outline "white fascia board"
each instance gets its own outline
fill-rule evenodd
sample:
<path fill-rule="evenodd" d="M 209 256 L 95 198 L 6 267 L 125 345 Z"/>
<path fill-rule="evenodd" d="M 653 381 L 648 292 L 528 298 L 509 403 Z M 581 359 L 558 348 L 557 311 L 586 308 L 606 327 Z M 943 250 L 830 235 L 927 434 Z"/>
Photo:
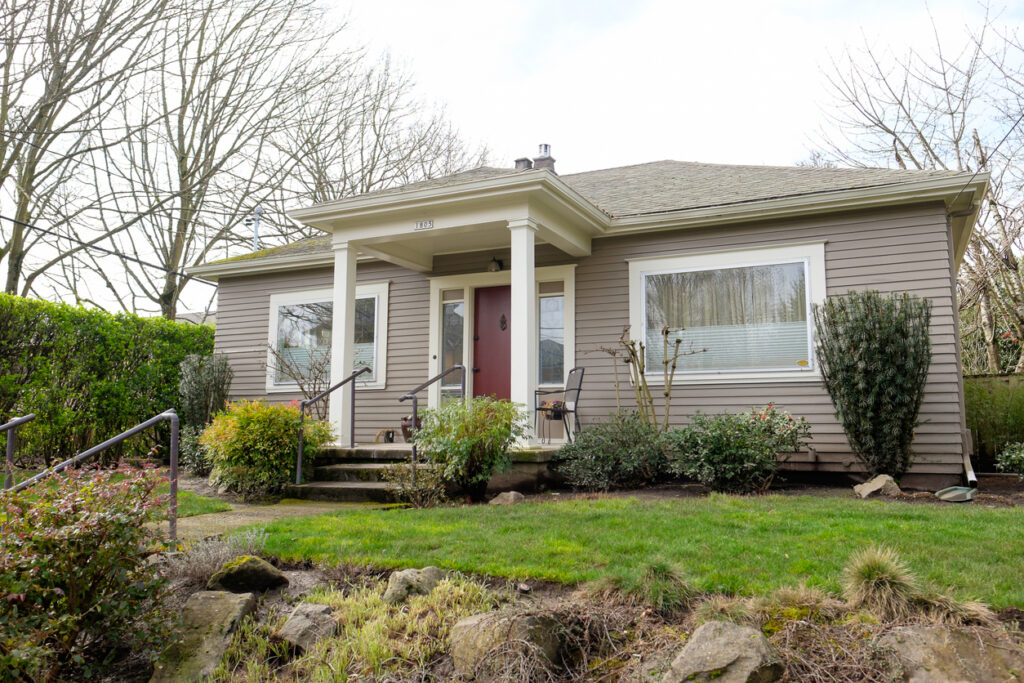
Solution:
<path fill-rule="evenodd" d="M 286 256 L 277 258 L 255 259 L 241 259 L 236 261 L 218 262 L 187 267 L 185 270 L 186 274 L 201 277 L 215 281 L 221 277 L 235 275 L 245 275 L 257 273 L 291 270 L 298 268 L 333 267 L 335 257 L 331 251 L 326 254 L 317 253 Z M 362 256 L 357 260 L 362 261 L 377 260 L 369 256 Z"/>

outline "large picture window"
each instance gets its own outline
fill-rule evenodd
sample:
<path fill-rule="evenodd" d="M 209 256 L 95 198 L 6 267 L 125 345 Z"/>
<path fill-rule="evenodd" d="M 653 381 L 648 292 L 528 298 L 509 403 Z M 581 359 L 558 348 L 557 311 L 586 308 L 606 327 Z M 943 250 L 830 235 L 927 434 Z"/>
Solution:
<path fill-rule="evenodd" d="M 333 321 L 333 304 L 330 290 L 271 295 L 271 343 L 275 351 L 268 365 L 268 391 L 290 391 L 296 388 L 296 377 L 319 376 L 324 383 L 330 379 L 330 362 Z M 359 386 L 376 388 L 384 385 L 383 368 L 386 322 L 381 319 L 382 311 L 386 311 L 387 284 L 379 285 L 363 285 L 356 288 L 353 371 L 367 366 L 371 371 L 360 377 Z"/>
<path fill-rule="evenodd" d="M 824 297 L 823 245 L 804 245 L 795 247 L 654 259 L 631 263 L 631 323 L 642 329 L 642 336 L 633 334 L 645 343 L 647 377 L 663 375 L 665 350 L 662 332 L 667 326 L 671 332 L 668 353 L 672 354 L 674 338 L 682 339 L 681 351 L 698 351 L 679 358 L 676 373 L 680 380 L 727 376 L 737 379 L 786 374 L 793 378 L 815 374 L 811 304 Z"/>

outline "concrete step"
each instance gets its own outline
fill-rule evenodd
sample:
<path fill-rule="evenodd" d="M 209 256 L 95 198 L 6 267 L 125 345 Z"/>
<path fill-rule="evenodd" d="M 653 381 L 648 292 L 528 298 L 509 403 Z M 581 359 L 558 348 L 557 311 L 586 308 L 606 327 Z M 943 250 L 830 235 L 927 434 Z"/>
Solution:
<path fill-rule="evenodd" d="M 373 462 L 363 463 L 345 462 L 341 463 L 314 467 L 313 481 L 338 481 L 361 482 L 376 482 L 383 481 L 382 472 L 398 462 Z M 422 469 L 428 466 L 423 464 L 418 464 L 417 468 Z"/>
<path fill-rule="evenodd" d="M 374 444 L 358 445 L 353 448 L 334 445 L 325 447 L 317 456 L 316 463 L 320 465 L 351 463 L 383 463 L 398 462 L 408 460 L 411 454 L 411 445 L 400 443 L 398 444 Z"/>
<path fill-rule="evenodd" d="M 284 493 L 285 497 L 307 500 L 341 502 L 376 502 L 383 503 L 393 501 L 388 492 L 394 487 L 386 482 L 370 481 L 315 481 L 300 485 L 290 485 L 286 487 Z"/>

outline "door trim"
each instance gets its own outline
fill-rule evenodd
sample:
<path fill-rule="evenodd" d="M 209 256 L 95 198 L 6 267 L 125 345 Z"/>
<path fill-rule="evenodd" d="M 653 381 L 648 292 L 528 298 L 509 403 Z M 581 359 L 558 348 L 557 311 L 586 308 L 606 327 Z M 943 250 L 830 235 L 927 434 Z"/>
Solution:
<path fill-rule="evenodd" d="M 473 332 L 475 320 L 474 301 L 474 289 L 511 284 L 511 270 L 503 270 L 498 272 L 483 272 L 433 277 L 429 279 L 430 285 L 429 337 L 428 350 L 428 371 L 426 379 L 441 372 L 439 352 L 440 346 L 440 335 L 441 291 L 453 289 L 463 289 L 466 314 L 463 332 L 463 363 L 467 368 L 467 395 L 473 396 L 472 372 L 473 362 Z M 562 281 L 565 304 L 564 314 L 565 318 L 565 375 L 575 364 L 576 353 L 575 344 L 575 276 L 576 264 L 535 268 L 535 281 L 533 297 L 536 305 L 538 294 L 537 282 L 547 282 Z M 440 404 L 440 386 L 436 383 L 428 387 L 428 405 L 435 408 Z M 547 388 L 553 385 L 540 385 Z"/>

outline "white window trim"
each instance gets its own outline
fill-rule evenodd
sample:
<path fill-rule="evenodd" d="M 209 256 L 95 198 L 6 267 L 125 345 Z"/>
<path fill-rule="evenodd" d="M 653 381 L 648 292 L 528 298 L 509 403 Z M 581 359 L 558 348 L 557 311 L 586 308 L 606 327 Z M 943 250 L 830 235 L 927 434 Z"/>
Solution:
<path fill-rule="evenodd" d="M 274 355 L 271 349 L 275 346 L 278 323 L 278 308 L 285 305 L 333 301 L 333 289 L 324 289 L 284 292 L 271 294 L 270 301 L 265 389 L 267 394 L 296 393 L 300 390 L 295 382 L 279 383 L 274 382 L 276 371 Z M 376 299 L 375 321 L 375 376 L 373 381 L 356 382 L 356 390 L 377 390 L 386 388 L 386 380 L 389 282 L 376 282 L 356 285 L 356 298 L 368 298 L 372 297 Z"/>
<path fill-rule="evenodd" d="M 430 279 L 430 313 L 428 355 L 428 376 L 432 377 L 440 372 L 441 294 L 443 290 L 463 289 L 463 299 L 466 303 L 463 336 L 463 361 L 467 369 L 467 395 L 473 395 L 472 385 L 474 312 L 472 304 L 474 300 L 473 289 L 511 284 L 511 270 L 435 277 Z M 565 377 L 562 385 L 538 385 L 542 390 L 563 386 L 569 372 L 575 365 L 576 354 L 575 343 L 575 264 L 560 266 L 539 267 L 535 269 L 534 305 L 539 306 L 539 283 L 559 281 L 563 282 L 565 328 L 564 333 L 564 367 Z M 433 407 L 440 405 L 440 383 L 435 383 L 428 388 L 428 406 Z M 535 341 L 539 345 L 539 336 Z"/>
<path fill-rule="evenodd" d="M 642 341 L 645 322 L 644 276 L 657 274 L 802 261 L 807 264 L 808 345 L 811 350 L 810 366 L 806 369 L 719 371 L 702 371 L 675 374 L 674 384 L 683 385 L 821 381 L 821 374 L 814 353 L 812 306 L 822 304 L 826 297 L 825 242 L 813 242 L 780 246 L 634 259 L 629 259 L 629 317 L 631 336 L 635 341 Z M 648 384 L 663 385 L 665 381 L 664 373 L 647 371 Z"/>

